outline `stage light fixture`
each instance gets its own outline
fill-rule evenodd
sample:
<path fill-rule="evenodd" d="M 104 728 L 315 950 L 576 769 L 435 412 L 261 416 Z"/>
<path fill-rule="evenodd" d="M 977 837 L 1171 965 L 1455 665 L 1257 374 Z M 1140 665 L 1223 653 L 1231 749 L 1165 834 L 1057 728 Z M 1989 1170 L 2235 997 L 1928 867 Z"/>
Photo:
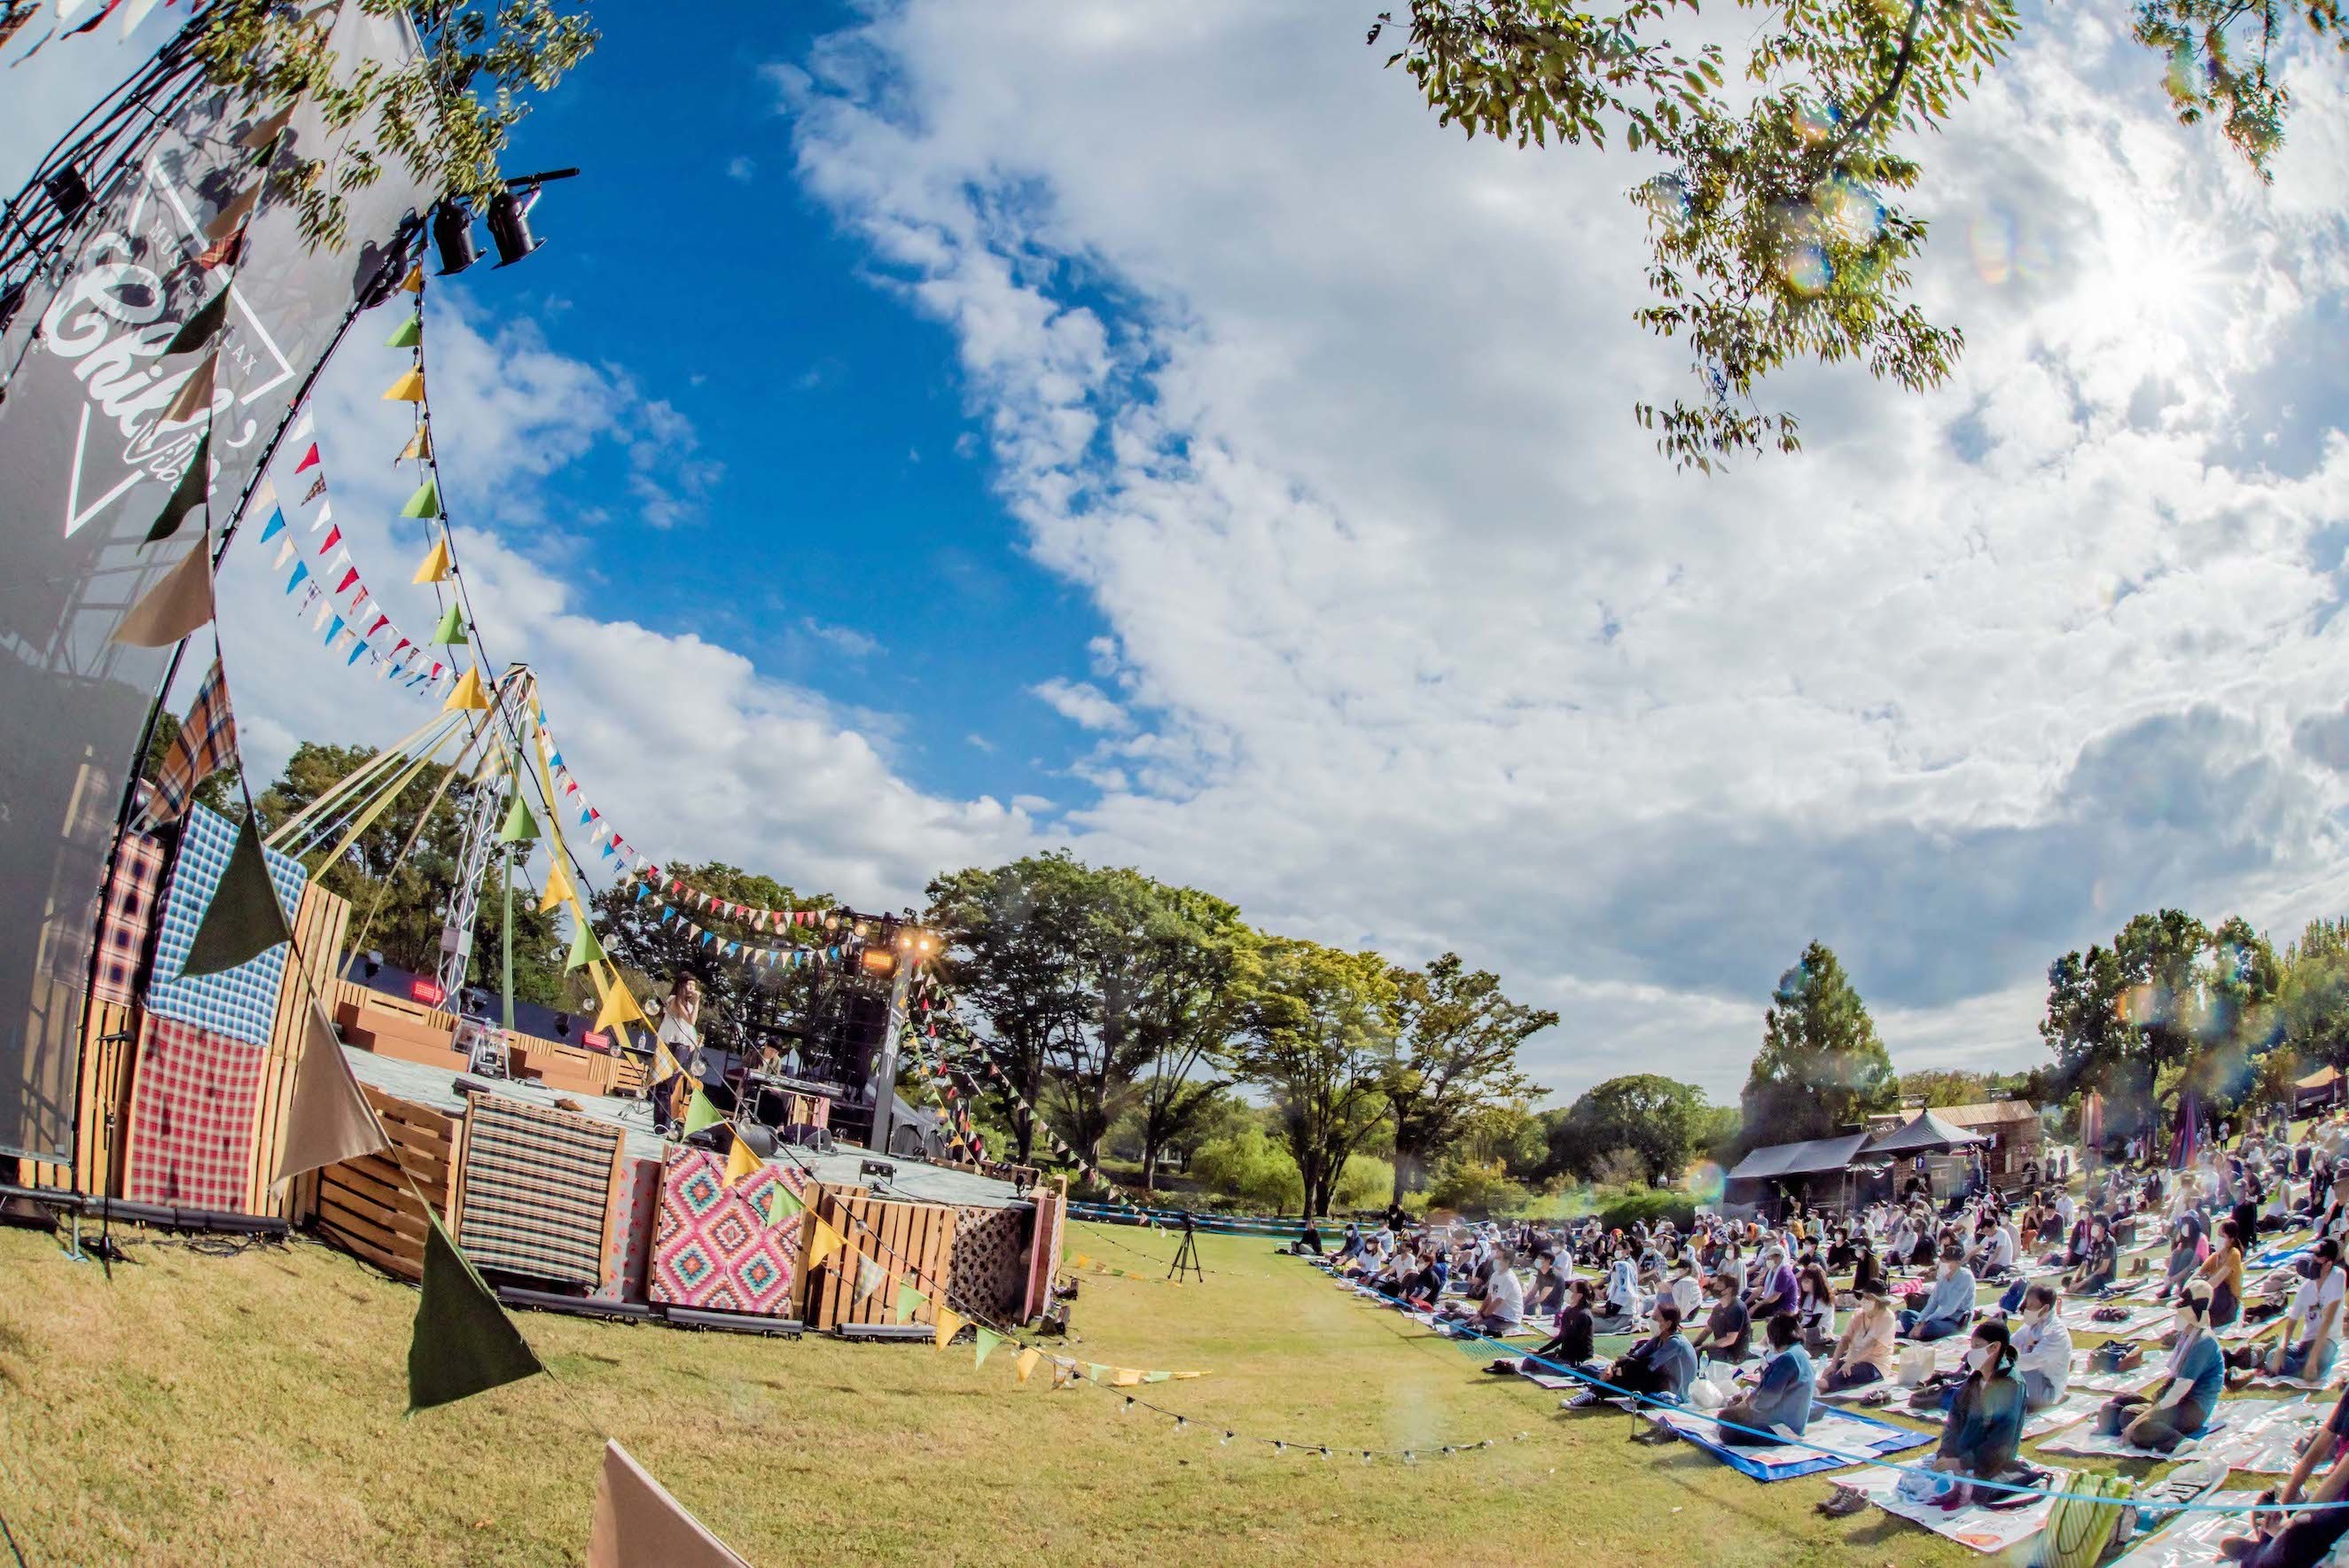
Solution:
<path fill-rule="evenodd" d="M 533 185 L 518 196 L 511 188 L 492 198 L 486 217 L 489 232 L 499 254 L 498 267 L 510 266 L 529 255 L 544 242 L 533 237 L 528 222 L 528 210 L 539 193 Z"/>
<path fill-rule="evenodd" d="M 886 975 L 895 973 L 898 962 L 895 954 L 885 947 L 873 946 L 863 949 L 860 961 L 862 966 L 867 973 L 876 975 Z"/>
<path fill-rule="evenodd" d="M 471 218 L 469 210 L 457 201 L 445 199 L 435 207 L 431 223 L 433 242 L 441 263 L 440 275 L 451 275 L 465 271 L 479 258 L 471 232 Z"/>
<path fill-rule="evenodd" d="M 77 166 L 67 163 L 42 179 L 43 189 L 68 223 L 78 219 L 91 204 L 92 194 L 85 178 Z"/>
<path fill-rule="evenodd" d="M 372 979 L 380 972 L 384 963 L 383 955 L 379 950 L 368 950 L 365 955 L 365 974 L 367 978 Z"/>
<path fill-rule="evenodd" d="M 555 1017 L 554 1027 L 557 1038 L 568 1038 L 572 1022 L 571 1016 L 566 1013 L 558 1013 Z"/>

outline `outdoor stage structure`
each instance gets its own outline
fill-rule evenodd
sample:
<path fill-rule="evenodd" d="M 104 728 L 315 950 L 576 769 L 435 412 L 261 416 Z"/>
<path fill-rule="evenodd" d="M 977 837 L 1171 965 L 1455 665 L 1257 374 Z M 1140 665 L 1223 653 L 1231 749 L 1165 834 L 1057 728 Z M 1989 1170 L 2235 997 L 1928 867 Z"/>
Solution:
<path fill-rule="evenodd" d="M 646 1019 L 595 943 L 575 886 L 569 898 L 604 1005 L 594 1025 L 503 1010 L 493 1075 L 481 1077 L 483 1021 L 454 1011 L 482 873 L 544 825 L 558 877 L 568 853 L 554 825 L 556 751 L 526 669 L 517 665 L 460 702 L 430 746 L 392 750 L 421 770 L 449 740 L 475 787 L 442 973 L 408 975 L 351 944 L 354 912 L 300 858 L 333 839 L 281 826 L 262 855 L 292 937 L 233 969 L 189 977 L 186 959 L 239 843 L 237 825 L 192 802 L 150 832 L 138 767 L 189 643 L 148 649 L 114 639 L 130 610 L 196 551 L 225 552 L 319 370 L 361 313 L 419 287 L 428 194 L 392 166 L 348 199 L 349 250 L 314 249 L 264 191 L 272 160 L 325 138 L 314 109 L 263 118 L 204 88 L 187 30 L 55 152 L 0 226 L 0 506 L 16 569 L 1 583 L 0 873 L 19 895 L 19 918 L 0 926 L 0 1189 L 87 1220 L 265 1232 L 305 1225 L 382 1270 L 413 1280 L 436 1218 L 508 1301 L 533 1306 L 754 1331 L 931 1338 L 942 1306 L 996 1323 L 1028 1323 L 1050 1301 L 1067 1216 L 1066 1187 L 947 1162 L 894 1086 L 915 955 L 888 951 L 898 926 L 852 919 L 822 954 L 840 971 L 863 1086 L 800 1084 L 779 1117 L 793 1135 L 746 1171 L 722 1152 L 749 1125 L 679 1143 L 656 1138 L 629 1029 Z M 312 1010 L 326 1014 L 390 1149 L 276 1181 Z M 419 46 L 403 15 L 373 16 L 351 3 L 329 25 L 339 71 L 398 65 Z M 206 316 L 220 346 L 199 367 L 166 352 L 184 325 Z M 880 1274 L 921 1285 L 910 1305 L 871 1287 Z M 833 1138 L 861 1134 L 887 1160 Z"/>

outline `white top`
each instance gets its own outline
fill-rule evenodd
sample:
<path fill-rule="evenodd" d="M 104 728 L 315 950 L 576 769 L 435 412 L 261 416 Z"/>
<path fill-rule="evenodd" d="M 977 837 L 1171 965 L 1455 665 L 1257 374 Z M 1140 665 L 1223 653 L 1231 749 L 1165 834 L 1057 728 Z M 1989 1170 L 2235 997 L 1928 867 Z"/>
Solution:
<path fill-rule="evenodd" d="M 2011 1339 L 2017 1355 L 2015 1372 L 2037 1371 L 2049 1380 L 2058 1398 L 2064 1393 L 2071 1371 L 2072 1344 L 2070 1332 L 2058 1316 L 2051 1314 L 2044 1322 L 2035 1324 L 2021 1320 Z"/>
<path fill-rule="evenodd" d="M 1679 1308 L 1683 1323 L 1693 1323 L 1704 1309 L 1704 1294 L 1702 1286 L 1692 1275 L 1684 1275 L 1674 1278 L 1670 1286 L 1670 1297 Z"/>
<path fill-rule="evenodd" d="M 1990 1270 L 2000 1270 L 2013 1266 L 2015 1263 L 2017 1245 L 2014 1232 L 2010 1225 L 2002 1223 L 1992 1233 L 1986 1244 L 1986 1264 Z"/>
<path fill-rule="evenodd" d="M 1513 1269 L 1496 1269 L 1488 1286 L 1485 1311 L 1502 1323 L 1516 1324 L 1523 1319 L 1523 1291 L 1521 1283 Z"/>
<path fill-rule="evenodd" d="M 2302 1279 L 2298 1284 L 2286 1315 L 2286 1326 L 2295 1326 L 2303 1337 L 2313 1332 L 2316 1319 L 2328 1307 L 2335 1307 L 2342 1302 L 2349 1278 L 2341 1267 L 2329 1268 L 2322 1280 Z M 2337 1312 L 2332 1329 L 2337 1333 L 2339 1326 Z"/>

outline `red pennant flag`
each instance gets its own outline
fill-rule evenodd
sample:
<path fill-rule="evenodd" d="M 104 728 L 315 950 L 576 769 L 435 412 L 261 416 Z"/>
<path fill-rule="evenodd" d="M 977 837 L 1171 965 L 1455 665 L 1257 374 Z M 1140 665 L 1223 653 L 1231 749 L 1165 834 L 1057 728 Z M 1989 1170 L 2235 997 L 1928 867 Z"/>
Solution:
<path fill-rule="evenodd" d="M 341 543 L 342 538 L 338 525 L 333 525 L 328 534 L 319 548 L 319 553 L 327 553 Z"/>
<path fill-rule="evenodd" d="M 302 460 L 298 463 L 295 471 L 297 475 L 318 464 L 320 460 L 319 448 L 314 442 L 308 449 Z"/>
<path fill-rule="evenodd" d="M 403 636 L 399 638 L 393 651 L 395 656 L 411 645 L 409 640 Z"/>
<path fill-rule="evenodd" d="M 368 637 L 372 637 L 375 634 L 389 623 L 388 614 L 378 614 L 366 634 Z"/>
<path fill-rule="evenodd" d="M 354 567 L 348 569 L 335 589 L 335 593 L 338 594 L 347 589 L 358 580 L 358 574 Z"/>
<path fill-rule="evenodd" d="M 440 662 L 435 661 L 430 673 L 430 678 L 436 680 L 440 678 L 443 666 Z"/>

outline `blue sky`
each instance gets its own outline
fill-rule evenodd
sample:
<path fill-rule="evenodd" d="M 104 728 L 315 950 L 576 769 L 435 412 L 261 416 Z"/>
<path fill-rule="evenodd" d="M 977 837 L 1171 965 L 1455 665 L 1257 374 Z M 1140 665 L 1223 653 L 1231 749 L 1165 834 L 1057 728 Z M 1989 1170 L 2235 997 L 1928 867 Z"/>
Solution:
<path fill-rule="evenodd" d="M 1900 1067 L 2029 1065 L 2049 960 L 2162 904 L 2249 918 L 2280 941 L 2349 906 L 2349 388 L 2336 347 L 2349 262 L 2349 61 L 2293 38 L 2282 65 L 2298 107 L 2271 187 L 2168 109 L 2158 68 L 2114 11 L 2032 10 L 2017 51 L 1919 152 L 1922 308 L 1968 335 L 1948 386 L 1905 397 L 1849 366 L 1790 370 L 1766 394 L 1802 416 L 1807 449 L 1703 480 L 1659 462 L 1630 406 L 1682 390 L 1683 356 L 1642 333 L 1638 160 L 1463 142 L 1319 1 L 893 0 L 866 6 L 602 14 L 605 46 L 523 129 L 512 167 L 583 166 L 535 214 L 545 252 L 427 295 L 437 436 L 484 634 L 539 668 L 566 753 L 607 814 L 657 857 L 727 858 L 867 905 L 905 903 L 936 872 L 1058 845 L 1224 893 L 1264 927 L 1419 961 L 1453 947 L 1564 1019 L 1528 1048 L 1538 1079 L 1564 1094 L 1622 1070 L 1664 1070 L 1733 1094 L 1773 983 L 1815 937 L 1843 957 Z M 244 742 L 264 766 L 301 738 L 383 741 L 415 721 L 379 684 L 353 688 L 286 612 L 265 557 L 232 551 L 221 588 Z M 405 361 L 370 328 L 328 369 L 316 413 L 361 565 L 394 603 L 421 541 L 382 461 L 405 436 L 375 395 Z M 93 46 L 0 106 L 0 167 L 129 57 Z"/>

